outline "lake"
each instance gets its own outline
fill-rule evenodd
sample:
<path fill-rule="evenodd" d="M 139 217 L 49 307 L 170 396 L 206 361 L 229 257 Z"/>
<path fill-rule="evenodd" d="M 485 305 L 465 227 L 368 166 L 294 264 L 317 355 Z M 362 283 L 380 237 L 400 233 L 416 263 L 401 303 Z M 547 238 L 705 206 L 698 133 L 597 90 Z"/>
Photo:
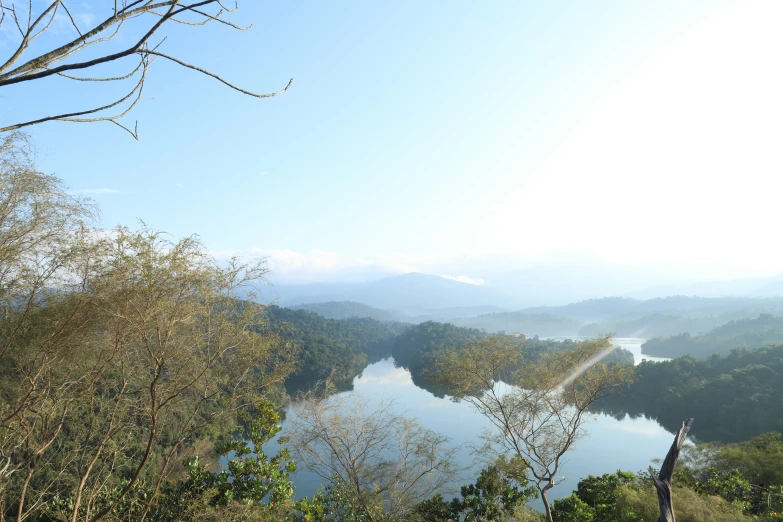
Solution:
<path fill-rule="evenodd" d="M 601 414 L 595 414 L 587 426 L 587 436 L 576 442 L 567 456 L 561 470 L 564 481 L 548 492 L 551 499 L 569 496 L 581 478 L 623 470 L 636 472 L 647 468 L 653 459 L 663 459 L 672 443 L 674 434 L 667 431 L 652 419 L 627 417 L 620 420 Z M 368 366 L 354 381 L 354 391 L 344 393 L 357 393 L 373 402 L 394 399 L 394 406 L 398 411 L 416 419 L 426 428 L 449 436 L 455 444 L 480 443 L 479 437 L 484 429 L 490 427 L 489 422 L 474 411 L 470 405 L 439 398 L 415 385 L 406 369 L 396 367 L 390 358 Z M 302 469 L 294 475 L 297 497 L 313 495 L 322 481 L 317 475 Z M 641 359 L 640 340 L 616 339 L 618 345 L 630 350 Z M 457 486 L 474 481 L 481 467 L 475 465 L 466 471 Z M 472 452 L 466 447 L 460 454 L 461 466 L 469 466 L 473 461 Z M 272 455 L 276 448 L 271 444 L 268 453 Z M 538 500 L 533 506 L 544 509 Z M 285 420 L 282 434 L 285 434 Z"/>
<path fill-rule="evenodd" d="M 642 353 L 641 347 L 647 339 L 645 338 L 631 338 L 615 337 L 612 340 L 614 346 L 626 349 L 632 353 L 634 357 L 634 363 L 638 365 L 640 363 L 645 360 L 655 362 L 667 361 L 671 359 L 668 358 L 656 357 L 648 355 Z M 562 341 L 568 339 L 577 340 L 575 341 L 592 339 L 592 337 L 568 336 L 551 336 L 541 338 L 558 341 Z"/>

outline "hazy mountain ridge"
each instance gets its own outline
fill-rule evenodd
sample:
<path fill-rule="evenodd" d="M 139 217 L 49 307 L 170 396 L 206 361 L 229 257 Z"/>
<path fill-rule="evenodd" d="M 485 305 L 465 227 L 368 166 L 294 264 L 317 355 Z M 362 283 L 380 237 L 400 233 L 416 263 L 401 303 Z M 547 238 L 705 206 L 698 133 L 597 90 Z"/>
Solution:
<path fill-rule="evenodd" d="M 522 305 L 522 301 L 499 291 L 482 286 L 463 283 L 437 276 L 418 273 L 409 273 L 366 283 L 322 283 L 303 285 L 280 285 L 276 287 L 276 295 L 270 295 L 267 300 L 286 307 L 312 303 L 335 301 L 353 301 L 384 310 L 396 310 L 412 316 L 432 313 L 433 310 L 456 307 L 493 306 L 516 310 Z"/>
<path fill-rule="evenodd" d="M 644 301 L 615 297 L 589 300 L 558 307 L 536 307 L 513 312 L 490 314 L 469 318 L 459 318 L 451 321 L 458 325 L 484 329 L 491 332 L 504 331 L 522 333 L 527 336 L 550 336 L 573 335 L 589 337 L 611 333 L 621 337 L 665 337 L 683 333 L 700 334 L 733 321 L 755 319 L 761 314 L 774 314 L 783 315 L 783 298 L 709 298 L 673 296 Z"/>
<path fill-rule="evenodd" d="M 578 336 L 583 323 L 570 318 L 549 314 L 530 314 L 523 312 L 505 312 L 507 313 L 486 314 L 475 317 L 455 319 L 453 323 L 459 326 L 482 329 L 491 332 L 521 333 L 528 337 L 539 336 L 543 337 L 550 336 L 571 335 Z"/>
<path fill-rule="evenodd" d="M 481 329 L 490 332 L 517 332 L 529 336 L 592 336 L 611 332 L 622 337 L 669 337 L 684 333 L 699 335 L 731 321 L 757 318 L 761 314 L 783 315 L 783 297 L 704 297 L 679 295 L 641 300 L 623 296 L 615 296 L 584 300 L 559 306 L 540 306 L 523 308 L 514 305 L 526 300 L 527 296 L 510 296 L 486 287 L 459 282 L 432 275 L 411 273 L 367 283 L 336 283 L 279 287 L 276 303 L 289 308 L 310 310 L 329 318 L 366 317 L 378 320 L 401 321 L 416 324 L 428 321 L 449 322 L 461 326 Z M 764 278 L 767 284 L 776 278 Z"/>
<path fill-rule="evenodd" d="M 368 318 L 383 321 L 412 322 L 410 316 L 397 311 L 380 309 L 354 301 L 329 301 L 325 302 L 309 303 L 289 306 L 294 310 L 306 310 L 317 314 L 323 317 L 331 319 Z"/>
<path fill-rule="evenodd" d="M 666 357 L 676 357 L 687 355 L 699 358 L 706 358 L 714 354 L 726 355 L 737 349 L 757 349 L 771 345 L 783 344 L 783 317 L 775 317 L 769 314 L 762 314 L 754 319 L 746 319 L 730 322 L 715 328 L 706 333 L 696 336 L 686 333 L 662 338 L 658 337 L 650 339 L 642 346 L 643 353 L 655 356 Z"/>

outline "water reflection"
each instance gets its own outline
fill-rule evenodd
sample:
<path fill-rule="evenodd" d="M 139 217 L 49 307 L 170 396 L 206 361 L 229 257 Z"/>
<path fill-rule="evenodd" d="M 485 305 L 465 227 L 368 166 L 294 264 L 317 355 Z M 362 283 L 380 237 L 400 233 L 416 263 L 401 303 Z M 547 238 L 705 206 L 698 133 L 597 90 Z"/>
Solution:
<path fill-rule="evenodd" d="M 655 362 L 669 361 L 669 358 L 657 357 L 643 354 L 641 348 L 647 338 L 623 337 L 616 337 L 612 339 L 614 346 L 628 350 L 634 355 L 634 364 L 637 365 L 645 360 Z M 562 341 L 568 339 L 579 341 L 592 339 L 594 337 L 576 336 L 553 336 L 542 338 L 547 340 Z"/>
<path fill-rule="evenodd" d="M 480 443 L 480 436 L 483 430 L 492 426 L 467 403 L 455 403 L 445 398 L 440 398 L 425 390 L 416 386 L 407 370 L 396 367 L 390 358 L 368 366 L 354 381 L 354 390 L 375 405 L 393 398 L 395 410 L 418 420 L 423 427 L 448 435 L 455 444 L 466 444 L 459 456 L 459 465 L 466 468 L 459 481 L 453 484 L 456 491 L 460 485 L 473 481 L 481 468 L 469 446 Z M 590 474 L 597 475 L 622 470 L 635 471 L 646 469 L 653 459 L 663 458 L 674 436 L 652 419 L 623 417 L 619 419 L 597 413 L 587 427 L 587 436 L 576 442 L 561 469 L 564 482 L 549 492 L 552 499 L 570 495 L 580 479 Z M 301 469 L 293 476 L 298 497 L 313 495 L 321 482 L 316 474 Z"/>

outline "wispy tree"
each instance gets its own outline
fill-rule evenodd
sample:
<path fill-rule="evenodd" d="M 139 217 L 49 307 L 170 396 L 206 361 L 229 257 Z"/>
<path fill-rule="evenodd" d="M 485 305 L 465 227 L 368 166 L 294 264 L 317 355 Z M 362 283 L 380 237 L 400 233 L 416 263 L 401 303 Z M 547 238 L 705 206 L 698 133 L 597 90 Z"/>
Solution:
<path fill-rule="evenodd" d="M 0 370 L 0 519 L 101 520 L 132 512 L 125 519 L 143 520 L 154 506 L 164 484 L 199 438 L 237 430 L 237 412 L 251 412 L 265 396 L 269 398 L 292 368 L 292 351 L 266 329 L 262 306 L 237 301 L 243 287 L 267 273 L 264 265 L 217 265 L 194 236 L 176 241 L 149 229 L 134 232 L 121 227 L 106 235 L 87 227 L 92 210 L 83 201 L 68 194 L 58 179 L 36 172 L 20 137 L 7 137 L 0 151 Z"/>
<path fill-rule="evenodd" d="M 531 477 L 544 503 L 547 519 L 552 522 L 552 514 L 547 492 L 561 481 L 560 472 L 564 457 L 576 441 L 585 434 L 584 425 L 590 417 L 589 408 L 594 402 L 627 382 L 633 370 L 630 366 L 608 365 L 600 360 L 612 349 L 609 336 L 576 345 L 573 349 L 555 352 L 527 361 L 516 337 L 498 336 L 479 340 L 460 350 L 450 350 L 440 356 L 430 376 L 439 385 L 456 401 L 466 401 L 491 422 L 494 428 L 484 433 L 485 452 L 510 456 L 519 467 L 518 480 L 524 483 Z"/>
<path fill-rule="evenodd" d="M 353 394 L 332 395 L 334 387 L 328 383 L 300 396 L 293 406 L 293 415 L 287 430 L 294 457 L 308 469 L 320 476 L 334 491 L 338 491 L 363 520 L 379 521 L 401 516 L 411 511 L 418 503 L 440 491 L 455 478 L 459 470 L 456 460 L 457 447 L 450 445 L 448 437 L 423 428 L 418 422 L 395 412 L 392 403 L 387 401 L 372 407 L 367 399 Z"/>

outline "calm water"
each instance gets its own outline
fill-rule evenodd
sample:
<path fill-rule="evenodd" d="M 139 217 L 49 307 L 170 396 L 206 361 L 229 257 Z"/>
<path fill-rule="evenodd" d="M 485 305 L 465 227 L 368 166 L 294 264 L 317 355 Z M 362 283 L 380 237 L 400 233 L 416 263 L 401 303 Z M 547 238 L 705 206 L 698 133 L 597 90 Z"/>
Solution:
<path fill-rule="evenodd" d="M 648 468 L 652 459 L 663 459 L 673 439 L 673 434 L 666 431 L 656 421 L 640 418 L 618 420 L 601 414 L 595 415 L 587 426 L 588 436 L 576 442 L 561 469 L 564 482 L 551 490 L 549 495 L 552 499 L 570 495 L 580 479 L 589 475 L 598 475 L 619 470 L 637 471 Z M 426 428 L 448 435 L 455 444 L 478 443 L 482 430 L 489 427 L 489 423 L 468 405 L 438 398 L 414 385 L 407 370 L 395 367 L 391 358 L 368 366 L 362 374 L 354 380 L 355 391 L 373 402 L 394 399 L 397 410 L 415 418 Z M 308 470 L 300 470 L 294 475 L 297 497 L 308 496 L 314 494 L 322 480 Z M 475 465 L 464 473 L 457 486 L 474 480 L 481 466 Z M 461 454 L 461 465 L 467 467 L 473 462 L 473 455 L 467 447 Z M 270 453 L 276 448 L 270 447 Z M 539 501 L 537 507 L 542 508 Z M 634 345 L 629 341 L 628 346 Z"/>
<path fill-rule="evenodd" d="M 618 347 L 626 349 L 633 354 L 635 364 L 638 364 L 644 360 L 656 362 L 667 361 L 671 359 L 658 357 L 642 354 L 641 348 L 642 344 L 648 339 L 642 338 L 613 338 L 613 344 Z M 581 340 L 585 340 L 590 339 L 590 337 L 568 336 L 553 336 L 544 338 L 558 341 L 562 341 L 566 339 Z"/>

